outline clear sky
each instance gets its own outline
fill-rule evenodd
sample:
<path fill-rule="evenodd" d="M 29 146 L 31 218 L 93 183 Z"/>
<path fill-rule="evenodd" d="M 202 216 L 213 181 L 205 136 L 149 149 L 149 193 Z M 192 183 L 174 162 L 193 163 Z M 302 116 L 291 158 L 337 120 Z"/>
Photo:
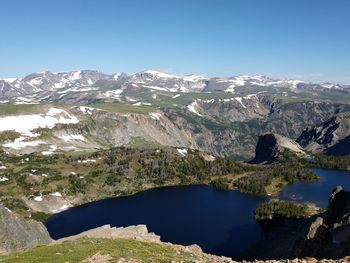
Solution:
<path fill-rule="evenodd" d="M 310 81 L 331 81 L 350 84 L 350 0 L 345 0 L 29 0 L 0 0 L 0 77 L 18 77 L 32 72 L 50 70 L 55 72 L 79 69 L 96 69 L 109 73 L 122 71 L 131 73 L 147 69 L 154 69 L 183 74 L 203 74 L 209 76 L 228 76 L 240 74 L 263 74 L 275 77 L 297 78 Z"/>

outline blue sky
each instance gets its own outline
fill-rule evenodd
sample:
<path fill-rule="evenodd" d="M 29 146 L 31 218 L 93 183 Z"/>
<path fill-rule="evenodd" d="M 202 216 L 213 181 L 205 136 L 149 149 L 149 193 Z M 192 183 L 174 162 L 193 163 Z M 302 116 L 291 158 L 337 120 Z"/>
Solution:
<path fill-rule="evenodd" d="M 276 77 L 297 78 L 315 82 L 331 81 L 350 84 L 350 1 L 344 0 L 106 0 L 2 0 L 0 4 L 1 19 L 0 28 L 1 37 L 0 46 L 0 77 L 15 77 L 42 70 L 63 71 L 79 69 L 96 69 L 109 73 L 122 71 L 131 73 L 147 69 L 155 69 L 184 74 L 194 73 L 210 76 L 227 76 L 241 74 L 263 74 Z"/>

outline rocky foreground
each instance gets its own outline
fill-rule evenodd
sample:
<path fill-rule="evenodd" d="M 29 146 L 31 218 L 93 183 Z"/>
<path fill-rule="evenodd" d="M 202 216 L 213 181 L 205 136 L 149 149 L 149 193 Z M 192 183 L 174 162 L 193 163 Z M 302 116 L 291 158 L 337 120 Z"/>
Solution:
<path fill-rule="evenodd" d="M 41 223 L 34 220 L 27 220 L 16 214 L 7 208 L 0 204 L 0 252 L 6 252 L 15 251 L 23 249 L 28 249 L 38 245 L 51 243 L 52 241 L 44 225 Z"/>
<path fill-rule="evenodd" d="M 185 246 L 162 242 L 159 236 L 154 233 L 150 233 L 145 225 L 132 226 L 118 228 L 107 225 L 81 233 L 77 235 L 54 241 L 50 237 L 43 225 L 33 220 L 26 220 L 0 204 L 0 262 L 7 262 L 116 262 L 204 262 L 223 263 L 236 262 L 287 263 L 346 262 L 350 262 L 349 252 L 350 248 L 350 192 L 343 191 L 341 187 L 337 187 L 331 194 L 327 211 L 306 219 L 270 221 L 264 225 L 266 229 L 257 245 L 248 253 L 246 258 L 253 258 L 249 261 L 234 261 L 230 258 L 211 255 L 204 253 L 198 245 Z M 255 260 L 255 258 L 264 259 L 266 260 Z"/>

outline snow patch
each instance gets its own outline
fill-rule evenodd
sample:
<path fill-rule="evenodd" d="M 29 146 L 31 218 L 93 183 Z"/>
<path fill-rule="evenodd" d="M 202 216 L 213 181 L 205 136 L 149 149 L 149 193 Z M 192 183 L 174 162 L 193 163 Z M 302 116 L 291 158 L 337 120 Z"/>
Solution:
<path fill-rule="evenodd" d="M 240 103 L 244 108 L 248 108 L 243 104 L 242 97 L 235 97 L 237 98 L 233 98 Z"/>
<path fill-rule="evenodd" d="M 126 100 L 130 102 L 136 102 L 137 100 L 133 98 L 129 97 L 125 97 Z"/>
<path fill-rule="evenodd" d="M 85 140 L 84 136 L 79 134 L 79 135 L 72 134 L 70 135 L 61 135 L 58 137 L 66 142 L 72 141 L 76 140 L 85 141 Z"/>
<path fill-rule="evenodd" d="M 79 70 L 80 71 L 75 71 L 71 72 L 71 73 L 68 79 L 71 81 L 73 81 L 77 80 L 81 78 L 81 71 Z"/>
<path fill-rule="evenodd" d="M 23 137 L 21 137 L 14 140 L 16 141 L 8 143 L 7 143 L 3 145 L 4 147 L 11 148 L 17 150 L 22 149 L 28 147 L 36 147 L 42 144 L 46 144 L 46 142 L 38 140 L 36 141 L 23 141 L 27 138 Z"/>
<path fill-rule="evenodd" d="M 87 159 L 85 160 L 78 160 L 78 163 L 85 163 L 83 164 L 90 163 L 94 163 L 97 161 L 94 159 Z"/>
<path fill-rule="evenodd" d="M 50 155 L 54 154 L 54 152 L 52 151 L 42 151 L 41 154 L 43 155 L 47 155 L 45 156 Z"/>
<path fill-rule="evenodd" d="M 153 75 L 158 78 L 175 78 L 176 76 L 161 72 L 153 70 L 148 70 L 141 72 L 144 73 Z"/>
<path fill-rule="evenodd" d="M 2 80 L 8 83 L 12 83 L 16 81 L 18 79 L 16 78 L 2 78 L 4 79 L 0 79 L 1 80 Z"/>
<path fill-rule="evenodd" d="M 0 117 L 0 131 L 13 130 L 22 133 L 27 133 L 34 129 L 39 128 L 53 128 L 55 125 L 60 123 L 65 124 L 72 124 L 77 123 L 80 121 L 74 116 L 62 109 L 54 108 L 50 108 L 46 114 L 39 114 L 23 115 Z"/>
<path fill-rule="evenodd" d="M 92 115 L 92 111 L 95 109 L 91 107 L 81 106 L 79 108 L 82 113 Z"/>
<path fill-rule="evenodd" d="M 188 152 L 188 149 L 183 148 L 183 149 L 178 148 L 177 150 L 182 156 L 186 156 Z"/>
<path fill-rule="evenodd" d="M 0 177 L 0 182 L 4 182 L 10 180 L 6 177 Z"/>
<path fill-rule="evenodd" d="M 157 86 L 155 86 L 143 85 L 144 88 L 147 88 L 155 90 L 164 91 L 170 91 L 168 89 L 163 87 Z"/>
<path fill-rule="evenodd" d="M 203 103 L 210 103 L 211 104 L 215 102 L 215 99 L 209 99 L 207 100 L 203 100 Z"/>
<path fill-rule="evenodd" d="M 250 94 L 244 97 L 242 98 L 247 99 L 251 99 L 257 96 L 257 94 Z"/>
<path fill-rule="evenodd" d="M 54 151 L 58 150 L 57 149 L 57 146 L 53 145 L 50 145 L 50 150 L 46 151 L 42 151 L 41 154 L 46 155 L 50 155 L 54 153 Z"/>
<path fill-rule="evenodd" d="M 104 94 L 106 97 L 113 98 L 119 98 L 121 93 L 124 91 L 122 89 L 118 89 L 116 90 L 110 90 L 105 92 Z"/>
<path fill-rule="evenodd" d="M 193 103 L 187 106 L 188 110 L 196 114 L 197 115 L 202 117 L 203 115 L 199 113 L 196 109 L 197 106 L 198 108 L 198 104 L 197 101 L 194 101 Z"/>
<path fill-rule="evenodd" d="M 38 202 L 44 201 L 43 200 L 42 196 L 37 196 L 33 198 L 35 199 L 34 200 Z"/>
<path fill-rule="evenodd" d="M 162 117 L 161 113 L 150 112 L 149 115 L 152 119 L 156 120 L 160 120 L 161 115 Z"/>
<path fill-rule="evenodd" d="M 205 79 L 201 76 L 195 75 L 188 75 L 181 77 L 184 78 L 182 79 L 188 82 L 195 82 L 200 81 Z"/>

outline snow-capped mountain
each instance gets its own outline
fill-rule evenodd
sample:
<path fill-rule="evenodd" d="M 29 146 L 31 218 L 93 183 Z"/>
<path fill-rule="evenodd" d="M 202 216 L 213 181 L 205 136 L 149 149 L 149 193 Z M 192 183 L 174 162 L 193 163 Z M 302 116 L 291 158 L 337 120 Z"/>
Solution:
<path fill-rule="evenodd" d="M 265 76 L 257 75 L 244 75 L 226 78 L 207 78 L 195 75 L 178 75 L 170 74 L 153 70 L 148 70 L 133 74 L 120 73 L 110 74 L 105 74 L 98 71 L 84 70 L 55 73 L 48 71 L 31 74 L 23 78 L 13 79 L 0 79 L 0 103 L 31 103 L 54 102 L 65 102 L 76 103 L 80 101 L 88 101 L 95 100 L 110 101 L 119 100 L 121 96 L 125 91 L 136 90 L 148 90 L 151 92 L 175 92 L 179 93 L 214 92 L 236 93 L 238 94 L 254 90 L 276 92 L 289 92 L 310 91 L 335 90 L 345 92 L 350 92 L 350 86 L 329 83 L 319 84 L 307 83 L 297 80 L 289 80 L 273 79 Z"/>
<path fill-rule="evenodd" d="M 292 90 L 297 88 L 298 84 L 303 82 L 296 80 L 279 80 L 260 75 L 241 75 L 224 79 L 222 78 L 213 78 L 211 85 L 215 87 L 220 86 L 226 86 L 225 92 L 229 92 L 234 93 L 236 87 L 250 87 L 254 86 L 261 87 L 274 87 L 291 89 Z M 218 89 L 215 90 L 220 90 L 220 88 Z"/>
<path fill-rule="evenodd" d="M 152 89 L 157 90 L 173 92 L 201 92 L 206 87 L 208 80 L 200 76 L 192 75 L 183 76 L 173 75 L 166 73 L 161 72 L 152 70 L 148 70 L 132 75 L 130 81 L 134 87 L 140 87 Z"/>

